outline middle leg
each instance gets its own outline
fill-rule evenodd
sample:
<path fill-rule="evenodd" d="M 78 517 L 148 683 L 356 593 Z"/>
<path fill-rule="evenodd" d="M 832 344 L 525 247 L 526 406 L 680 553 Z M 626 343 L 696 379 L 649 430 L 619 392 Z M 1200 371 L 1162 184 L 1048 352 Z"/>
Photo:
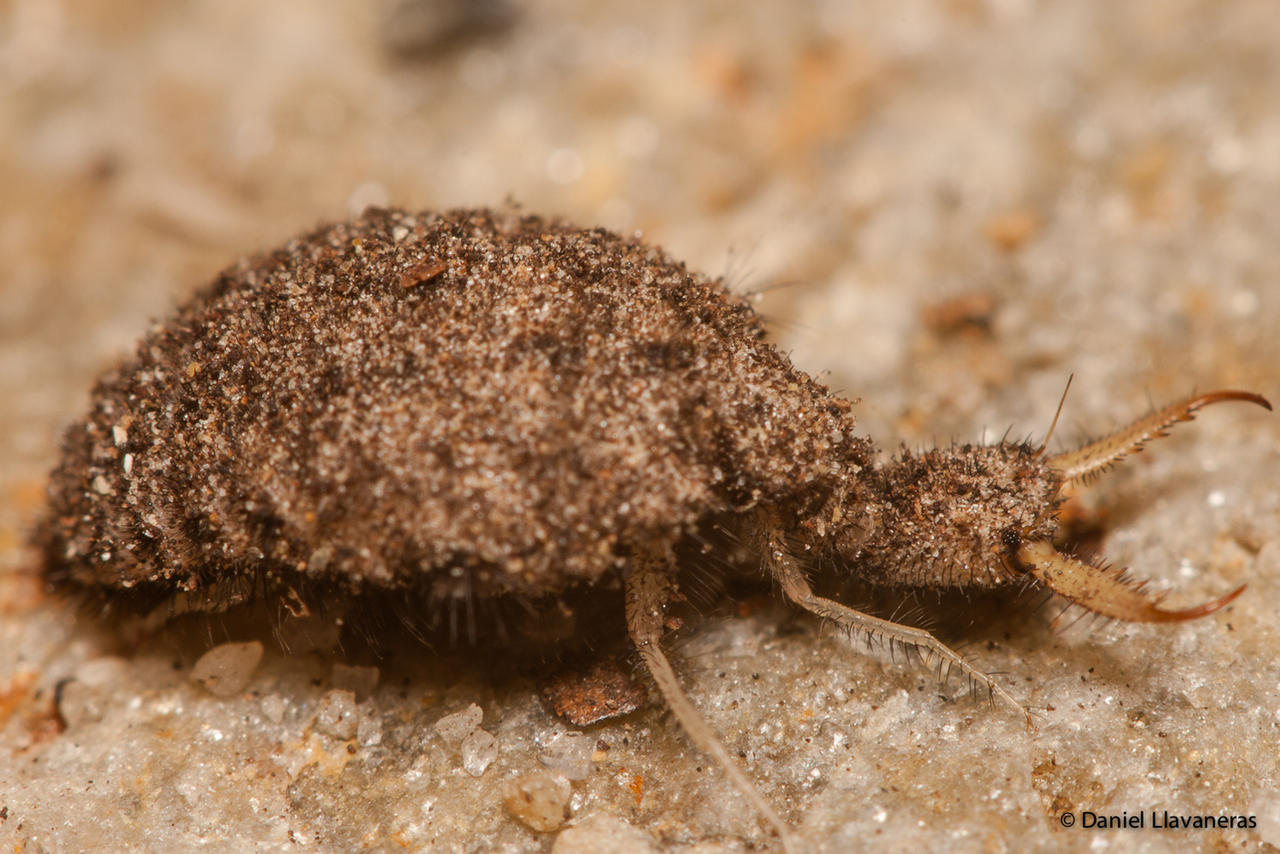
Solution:
<path fill-rule="evenodd" d="M 818 616 L 831 621 L 851 634 L 859 632 L 935 656 L 949 667 L 960 671 L 976 684 L 984 686 L 993 697 L 998 697 L 1023 714 L 1029 728 L 1033 727 L 1032 718 L 1023 706 L 991 677 L 977 668 L 926 630 L 898 623 L 861 612 L 830 599 L 818 596 L 813 591 L 803 571 L 776 529 L 766 528 L 761 536 L 765 566 L 790 601 Z"/>

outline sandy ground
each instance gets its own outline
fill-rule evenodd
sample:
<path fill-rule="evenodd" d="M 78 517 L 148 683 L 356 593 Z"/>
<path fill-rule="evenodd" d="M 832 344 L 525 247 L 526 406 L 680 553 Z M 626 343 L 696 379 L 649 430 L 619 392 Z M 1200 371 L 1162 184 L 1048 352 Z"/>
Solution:
<path fill-rule="evenodd" d="M 324 626 L 295 626 L 291 656 L 251 623 L 119 637 L 45 597 L 23 535 L 38 510 L 60 430 L 85 406 L 89 386 L 154 320 L 235 257 L 375 203 L 431 208 L 505 203 L 644 235 L 690 263 L 754 294 L 795 362 L 855 398 L 860 423 L 885 449 L 1012 434 L 1043 436 L 1068 375 L 1076 374 L 1057 442 L 1066 447 L 1197 388 L 1242 387 L 1278 397 L 1280 294 L 1280 36 L 1271 2 L 1041 2 L 687 3 L 242 2 L 8 0 L 0 15 L 0 623 L 0 842 L 17 850 L 150 850 L 737 851 L 776 844 L 721 775 L 696 757 L 658 703 L 577 734 L 542 705 L 534 676 L 494 684 L 456 663 L 379 661 L 375 671 L 345 671 Z M 1104 552 L 1193 604 L 1248 582 L 1248 591 L 1221 615 L 1175 626 L 1053 625 L 1053 604 L 924 602 L 925 613 L 1036 715 L 1036 728 L 918 667 L 850 647 L 814 622 L 762 602 L 713 609 L 671 641 L 688 692 L 812 850 L 1268 850 L 1280 844 L 1275 604 L 1280 598 L 1280 420 L 1243 407 L 1220 407 L 1087 490 L 1077 511 Z M 260 639 L 267 651 L 244 690 L 219 698 L 190 679 L 195 659 L 214 642 Z M 551 819 L 503 805 L 515 782 L 547 798 Z M 1240 816 L 1249 827 L 1169 830 L 1169 817 Z M 1145 828 L 1089 828 L 1087 814 L 1142 818 Z"/>

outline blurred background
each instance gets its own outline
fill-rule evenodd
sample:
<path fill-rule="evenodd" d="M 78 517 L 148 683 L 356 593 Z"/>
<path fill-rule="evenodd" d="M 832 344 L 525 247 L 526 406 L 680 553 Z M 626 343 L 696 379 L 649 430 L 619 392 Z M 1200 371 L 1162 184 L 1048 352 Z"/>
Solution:
<path fill-rule="evenodd" d="M 1044 411 L 1041 397 L 1025 410 L 991 395 L 1014 385 L 1015 397 L 1056 394 L 1071 371 L 1081 374 L 1080 395 L 1118 381 L 1162 397 L 1205 383 L 1254 381 L 1273 336 L 1277 186 L 1280 182 L 1280 40 L 1269 2 L 987 2 L 627 3 L 433 0 L 309 3 L 8 0 L 0 14 L 0 216 L 3 432 L 24 454 L 48 458 L 50 434 L 82 401 L 86 380 L 130 346 L 144 326 L 236 257 L 371 204 L 434 208 L 507 204 L 646 236 L 698 268 L 754 293 L 800 364 L 869 404 L 868 418 L 893 420 L 909 407 L 947 434 L 962 426 L 950 411 L 991 401 L 1004 420 Z M 948 348 L 938 388 L 919 387 L 937 347 Z M 971 338 L 994 330 L 996 354 L 970 352 Z"/>
<path fill-rule="evenodd" d="M 84 408 L 92 379 L 127 351 L 150 323 L 240 255 L 271 247 L 298 231 L 378 205 L 430 208 L 509 205 L 643 236 L 752 298 L 796 363 L 853 398 L 861 425 L 887 448 L 1013 433 L 1042 437 L 1069 374 L 1076 374 L 1059 441 L 1098 433 L 1195 388 L 1239 386 L 1276 396 L 1280 324 L 1280 29 L 1271 0 L 911 0 L 615 3 L 586 0 L 275 0 L 2 0 L 0 13 L 0 581 L 10 640 L 37 631 L 24 615 L 43 608 L 68 632 L 65 611 L 43 599 L 21 539 L 41 500 L 60 430 Z M 1105 511 L 1123 523 L 1154 514 L 1183 533 L 1145 568 L 1199 592 L 1221 592 L 1212 579 L 1256 577 L 1271 553 L 1277 430 L 1269 421 L 1218 411 L 1161 454 L 1182 455 L 1195 493 L 1179 511 L 1128 480 Z M 1218 769 L 1226 794 L 1197 808 L 1268 804 L 1275 773 L 1256 726 L 1241 750 L 1248 769 Z M 1026 780 L 1001 839 L 1046 832 L 1059 784 L 1037 790 Z M 1131 561 L 1167 533 L 1155 523 L 1111 547 Z M 73 665 L 29 649 L 41 685 Z M 824 845 L 870 826 L 828 821 Z M 11 685 L 11 710 L 34 700 Z M 1240 678 L 1273 686 L 1271 671 Z M 1215 738 L 1251 725 L 1232 719 Z M 1220 664 L 1245 655 L 1228 643 Z"/>

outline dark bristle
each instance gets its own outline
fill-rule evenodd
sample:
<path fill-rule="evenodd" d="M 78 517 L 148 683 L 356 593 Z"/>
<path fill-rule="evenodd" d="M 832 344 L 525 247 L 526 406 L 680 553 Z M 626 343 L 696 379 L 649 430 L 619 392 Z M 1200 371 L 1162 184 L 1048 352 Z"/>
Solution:
<path fill-rule="evenodd" d="M 715 761 L 790 849 L 788 827 L 752 785 L 684 692 L 662 646 L 685 614 L 713 613 L 765 584 L 855 642 L 947 679 L 961 672 L 971 693 L 999 699 L 1032 718 L 1007 689 L 933 634 L 986 614 L 985 595 L 1049 588 L 1085 606 L 1076 618 L 1192 619 L 1227 606 L 1243 587 L 1195 609 L 1160 611 L 1145 582 L 1104 563 L 1069 562 L 1054 546 L 1064 483 L 1090 479 L 1201 407 L 1230 399 L 1270 406 L 1253 392 L 1221 391 L 1175 403 L 1079 454 L 1049 458 L 1027 438 L 988 445 L 957 441 L 900 451 L 880 465 L 873 442 L 857 434 L 852 404 L 792 365 L 746 302 L 638 239 L 508 211 L 460 210 L 442 213 L 371 209 L 352 221 L 324 226 L 232 267 L 139 342 L 134 354 L 94 386 L 90 411 L 66 432 L 37 539 L 48 585 L 77 599 L 96 618 L 197 624 L 205 644 L 231 638 L 245 619 L 286 646 L 311 644 L 310 630 L 341 654 L 381 654 L 406 640 L 435 659 L 462 656 L 476 669 L 507 669 L 526 658 L 547 664 L 630 644 L 691 740 Z M 878 591 L 864 612 L 826 594 L 832 586 Z M 934 621 L 912 596 L 920 589 L 935 594 Z"/>

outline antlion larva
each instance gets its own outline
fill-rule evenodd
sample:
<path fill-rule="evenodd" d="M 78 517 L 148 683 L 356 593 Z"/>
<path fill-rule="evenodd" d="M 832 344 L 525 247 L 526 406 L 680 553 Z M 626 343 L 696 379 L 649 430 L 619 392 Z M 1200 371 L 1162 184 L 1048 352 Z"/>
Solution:
<path fill-rule="evenodd" d="M 791 848 L 790 833 L 686 698 L 660 647 L 664 609 L 678 587 L 680 545 L 714 527 L 747 542 L 788 600 L 841 626 L 929 653 L 1021 710 L 1004 688 L 921 629 L 874 617 L 813 593 L 805 565 L 817 555 L 872 583 L 936 588 L 1041 586 L 1090 611 L 1126 620 L 1184 620 L 1209 614 L 1235 599 L 1240 589 L 1198 607 L 1173 612 L 1120 573 L 1062 555 L 1052 546 L 1061 487 L 1099 472 L 1206 405 L 1234 399 L 1271 407 L 1253 392 L 1219 391 L 1182 400 L 1075 452 L 1055 455 L 1026 443 L 954 446 L 877 463 L 873 444 L 855 433 L 850 403 L 798 370 L 768 342 L 758 318 L 742 300 L 641 241 L 534 217 L 480 210 L 437 213 L 371 210 L 351 222 L 324 227 L 231 268 L 142 340 L 133 356 L 97 383 L 88 416 L 68 430 L 39 536 L 50 581 L 119 609 L 144 610 L 177 596 L 208 611 L 263 595 L 321 610 L 331 595 L 393 603 L 399 618 L 414 625 L 454 619 L 474 635 L 477 607 L 509 598 L 543 609 L 574 589 L 623 585 L 627 628 L 640 656 L 691 740 L 713 757 Z"/>

